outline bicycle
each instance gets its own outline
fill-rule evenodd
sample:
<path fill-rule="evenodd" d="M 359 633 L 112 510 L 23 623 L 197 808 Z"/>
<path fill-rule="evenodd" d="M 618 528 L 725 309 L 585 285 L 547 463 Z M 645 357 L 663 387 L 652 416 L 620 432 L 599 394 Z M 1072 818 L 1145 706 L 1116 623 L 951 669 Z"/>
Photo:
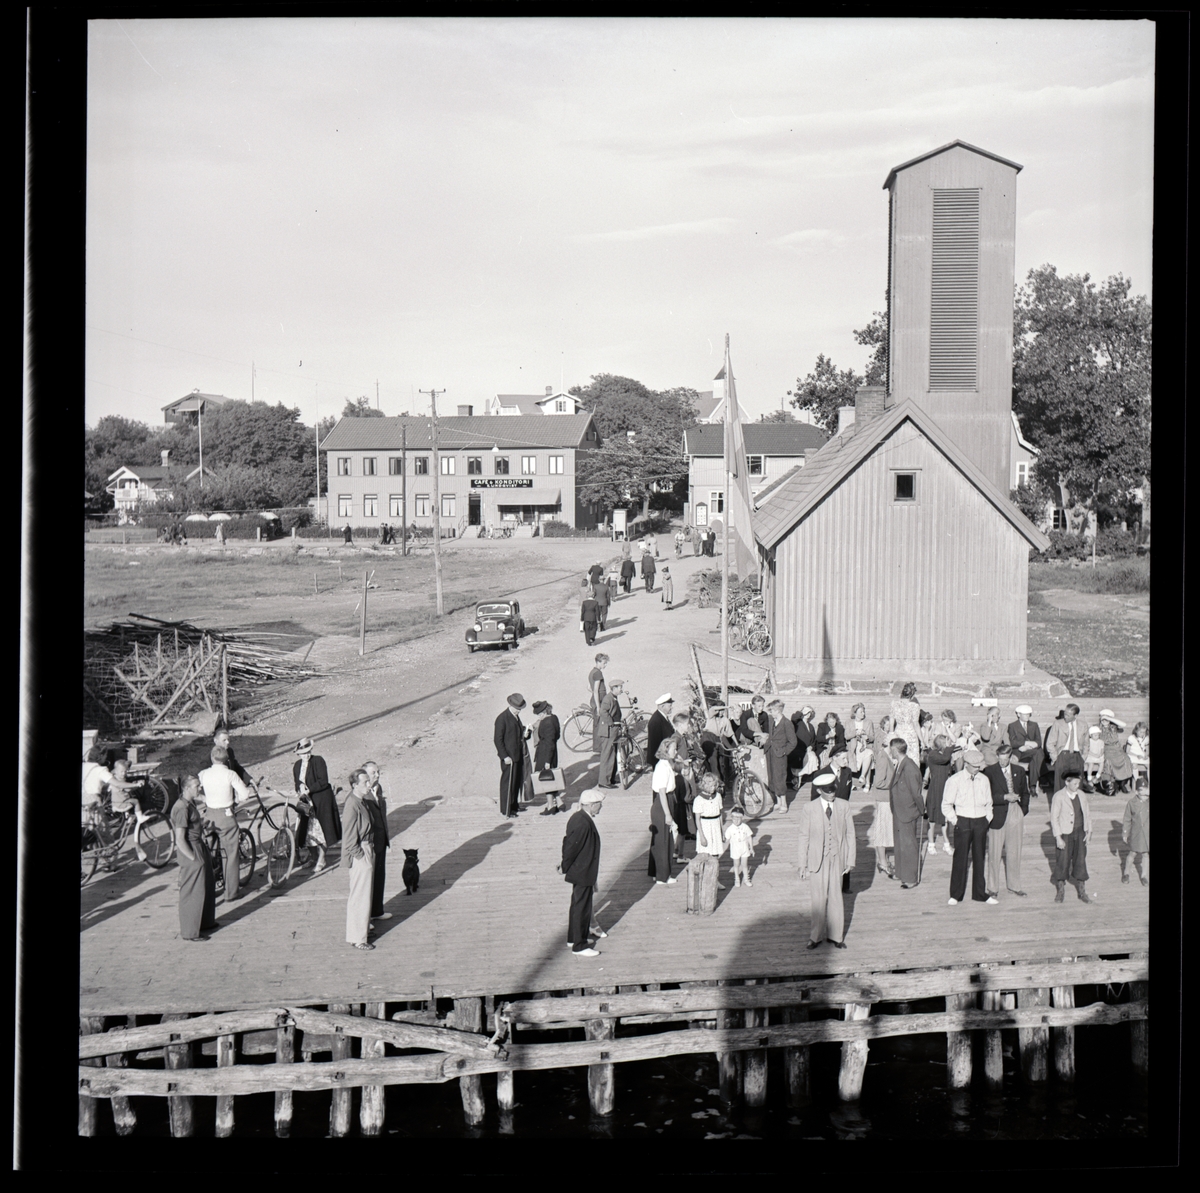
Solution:
<path fill-rule="evenodd" d="M 741 810 L 747 819 L 757 819 L 769 815 L 775 808 L 775 798 L 759 777 L 751 772 L 748 765 L 750 754 L 750 746 L 741 746 L 732 750 L 732 759 L 735 773 L 733 789 L 733 807 Z"/>
<path fill-rule="evenodd" d="M 221 843 L 219 830 L 212 821 L 204 820 L 203 838 L 209 851 L 215 886 L 215 894 L 223 894 L 225 887 L 225 853 Z M 253 875 L 257 860 L 257 853 L 253 835 L 245 828 L 239 828 L 238 841 L 239 865 L 239 886 L 246 886 Z"/>
<path fill-rule="evenodd" d="M 573 752 L 582 752 L 586 747 L 589 751 L 592 745 L 595 722 L 595 714 L 589 705 L 580 705 L 574 709 L 563 727 L 562 738 L 564 745 Z"/>
<path fill-rule="evenodd" d="M 145 863 L 154 869 L 162 869 L 174 853 L 175 843 L 169 822 L 157 811 L 152 811 L 139 823 L 132 811 L 113 812 L 110 801 L 106 800 L 91 813 L 87 822 L 81 825 L 81 887 L 88 882 L 102 861 L 107 872 L 116 869 L 115 859 L 132 833 L 136 844 L 144 855 Z"/>
<path fill-rule="evenodd" d="M 291 797 L 272 788 L 260 778 L 253 789 L 258 807 L 243 831 L 252 831 L 256 839 L 258 850 L 265 856 L 268 885 L 274 888 L 283 886 L 299 864 L 304 865 L 308 860 L 307 848 L 297 846 L 296 837 L 302 815 L 312 817 L 312 806 L 298 796 Z M 262 789 L 278 797 L 281 802 L 269 806 L 262 800 Z M 262 829 L 264 822 L 275 831 L 268 845 L 263 844 Z"/>
<path fill-rule="evenodd" d="M 622 719 L 617 731 L 616 752 L 617 776 L 623 790 L 627 790 L 646 767 L 645 756 L 645 739 L 643 735 L 639 741 L 639 733 L 642 723 L 642 716 L 635 696 L 631 701 L 630 711 Z"/>

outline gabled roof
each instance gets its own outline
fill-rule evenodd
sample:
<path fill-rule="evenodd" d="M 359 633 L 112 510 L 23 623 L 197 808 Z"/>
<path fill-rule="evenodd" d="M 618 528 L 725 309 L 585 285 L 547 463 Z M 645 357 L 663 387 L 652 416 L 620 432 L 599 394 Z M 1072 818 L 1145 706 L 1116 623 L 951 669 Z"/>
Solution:
<path fill-rule="evenodd" d="M 1039 450 L 1024 439 L 1016 412 L 1012 410 L 1011 415 L 1018 444 L 1026 450 L 1036 455 L 1040 454 Z"/>
<path fill-rule="evenodd" d="M 801 470 L 802 465 L 798 464 L 793 466 L 782 475 L 752 494 L 752 503 L 755 509 L 764 504 L 784 483 Z"/>
<path fill-rule="evenodd" d="M 977 467 L 969 461 L 929 416 L 910 400 L 905 400 L 865 424 L 853 423 L 806 461 L 805 467 L 786 481 L 765 508 L 754 516 L 755 537 L 767 549 L 774 547 L 835 488 L 872 454 L 874 450 L 906 421 L 910 421 L 962 474 L 1032 546 L 1044 552 L 1050 542 Z"/>
<path fill-rule="evenodd" d="M 700 422 L 706 422 L 710 421 L 723 410 L 725 402 L 724 396 L 715 396 L 712 390 L 699 393 L 696 403 L 697 417 Z"/>
<path fill-rule="evenodd" d="M 594 427 L 592 415 L 586 412 L 549 417 L 538 413 L 515 416 L 467 416 L 439 418 L 439 448 L 446 451 L 470 449 L 488 450 L 497 445 L 502 451 L 523 448 L 574 448 L 599 446 L 599 438 L 587 440 L 587 430 Z M 362 450 L 401 451 L 405 426 L 407 450 L 432 450 L 432 424 L 430 419 L 397 417 L 367 418 L 343 417 L 320 445 L 322 451 Z"/>
<path fill-rule="evenodd" d="M 200 470 L 198 466 L 189 468 L 185 465 L 165 466 L 159 465 L 135 465 L 123 466 L 110 474 L 106 483 L 110 483 L 122 476 L 131 476 L 149 488 L 157 488 L 165 481 L 185 481 L 198 474 Z M 205 467 L 204 471 L 206 475 L 214 475 L 210 468 Z"/>
<path fill-rule="evenodd" d="M 803 456 L 821 447 L 829 436 L 821 429 L 807 423 L 743 423 L 742 430 L 747 454 L 780 457 Z M 724 454 L 724 424 L 701 424 L 687 429 L 684 434 L 684 455 L 718 458 Z"/>
<path fill-rule="evenodd" d="M 898 173 L 916 164 L 954 148 L 962 148 L 999 162 L 1012 168 L 1019 173 L 1023 166 L 999 155 L 972 145 L 961 140 L 955 140 L 936 149 L 930 151 L 894 167 L 890 171 L 882 189 L 890 189 Z"/>
<path fill-rule="evenodd" d="M 190 411 L 199 410 L 201 403 L 210 403 L 223 404 L 231 400 L 224 395 L 193 392 L 162 407 L 163 410 Z"/>
<path fill-rule="evenodd" d="M 570 393 L 566 391 L 558 391 L 546 395 L 536 400 L 536 404 L 539 409 L 549 403 L 558 400 L 569 400 L 577 406 L 582 405 L 582 401 L 579 396 Z"/>
<path fill-rule="evenodd" d="M 521 415 L 542 414 L 539 403 L 543 401 L 548 395 L 497 394 L 494 400 L 502 407 L 517 407 Z"/>

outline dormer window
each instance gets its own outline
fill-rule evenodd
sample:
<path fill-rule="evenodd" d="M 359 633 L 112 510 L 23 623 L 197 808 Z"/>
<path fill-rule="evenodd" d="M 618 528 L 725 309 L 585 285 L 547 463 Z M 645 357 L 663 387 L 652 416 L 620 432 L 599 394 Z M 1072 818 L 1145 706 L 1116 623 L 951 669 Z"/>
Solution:
<path fill-rule="evenodd" d="M 555 411 L 558 413 L 565 413 L 567 410 L 567 402 L 564 400 L 556 400 L 555 405 Z"/>

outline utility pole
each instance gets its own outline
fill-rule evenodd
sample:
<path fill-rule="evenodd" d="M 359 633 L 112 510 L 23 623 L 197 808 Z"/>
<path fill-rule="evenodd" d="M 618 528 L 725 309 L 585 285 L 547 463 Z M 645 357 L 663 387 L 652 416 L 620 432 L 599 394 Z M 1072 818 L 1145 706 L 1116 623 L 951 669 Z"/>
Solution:
<path fill-rule="evenodd" d="M 428 391 L 418 391 L 423 394 L 428 393 L 431 398 L 433 471 L 434 482 L 433 487 L 433 545 L 435 565 L 436 613 L 440 618 L 444 612 L 441 562 L 440 557 L 440 463 L 438 451 L 438 422 L 436 406 L 436 397 L 438 393 L 446 393 L 444 389 L 440 391 L 432 389 Z"/>
<path fill-rule="evenodd" d="M 406 557 L 407 553 L 407 474 L 406 451 L 406 437 L 407 425 L 406 420 L 402 420 L 402 468 L 401 472 L 402 480 L 402 557 Z"/>
<path fill-rule="evenodd" d="M 319 396 L 316 384 L 314 384 L 314 428 L 316 468 L 316 520 L 320 521 L 320 467 L 319 446 L 320 442 L 319 433 Z"/>
<path fill-rule="evenodd" d="M 377 411 L 380 407 L 379 396 L 379 383 L 377 378 L 375 385 L 376 385 L 376 401 Z"/>
<path fill-rule="evenodd" d="M 200 488 L 203 488 L 204 471 L 203 460 L 202 427 L 202 416 L 204 403 L 202 399 L 198 404 L 197 413 L 198 442 L 199 448 L 199 468 Z"/>

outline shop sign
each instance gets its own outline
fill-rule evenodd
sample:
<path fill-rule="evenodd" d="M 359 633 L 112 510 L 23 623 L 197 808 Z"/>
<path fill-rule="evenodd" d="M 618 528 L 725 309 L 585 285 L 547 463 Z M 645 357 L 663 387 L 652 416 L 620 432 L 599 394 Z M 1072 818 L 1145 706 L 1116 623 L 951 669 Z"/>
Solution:
<path fill-rule="evenodd" d="M 472 489 L 512 489 L 533 488 L 533 478 L 501 478 L 472 478 L 470 485 Z"/>

